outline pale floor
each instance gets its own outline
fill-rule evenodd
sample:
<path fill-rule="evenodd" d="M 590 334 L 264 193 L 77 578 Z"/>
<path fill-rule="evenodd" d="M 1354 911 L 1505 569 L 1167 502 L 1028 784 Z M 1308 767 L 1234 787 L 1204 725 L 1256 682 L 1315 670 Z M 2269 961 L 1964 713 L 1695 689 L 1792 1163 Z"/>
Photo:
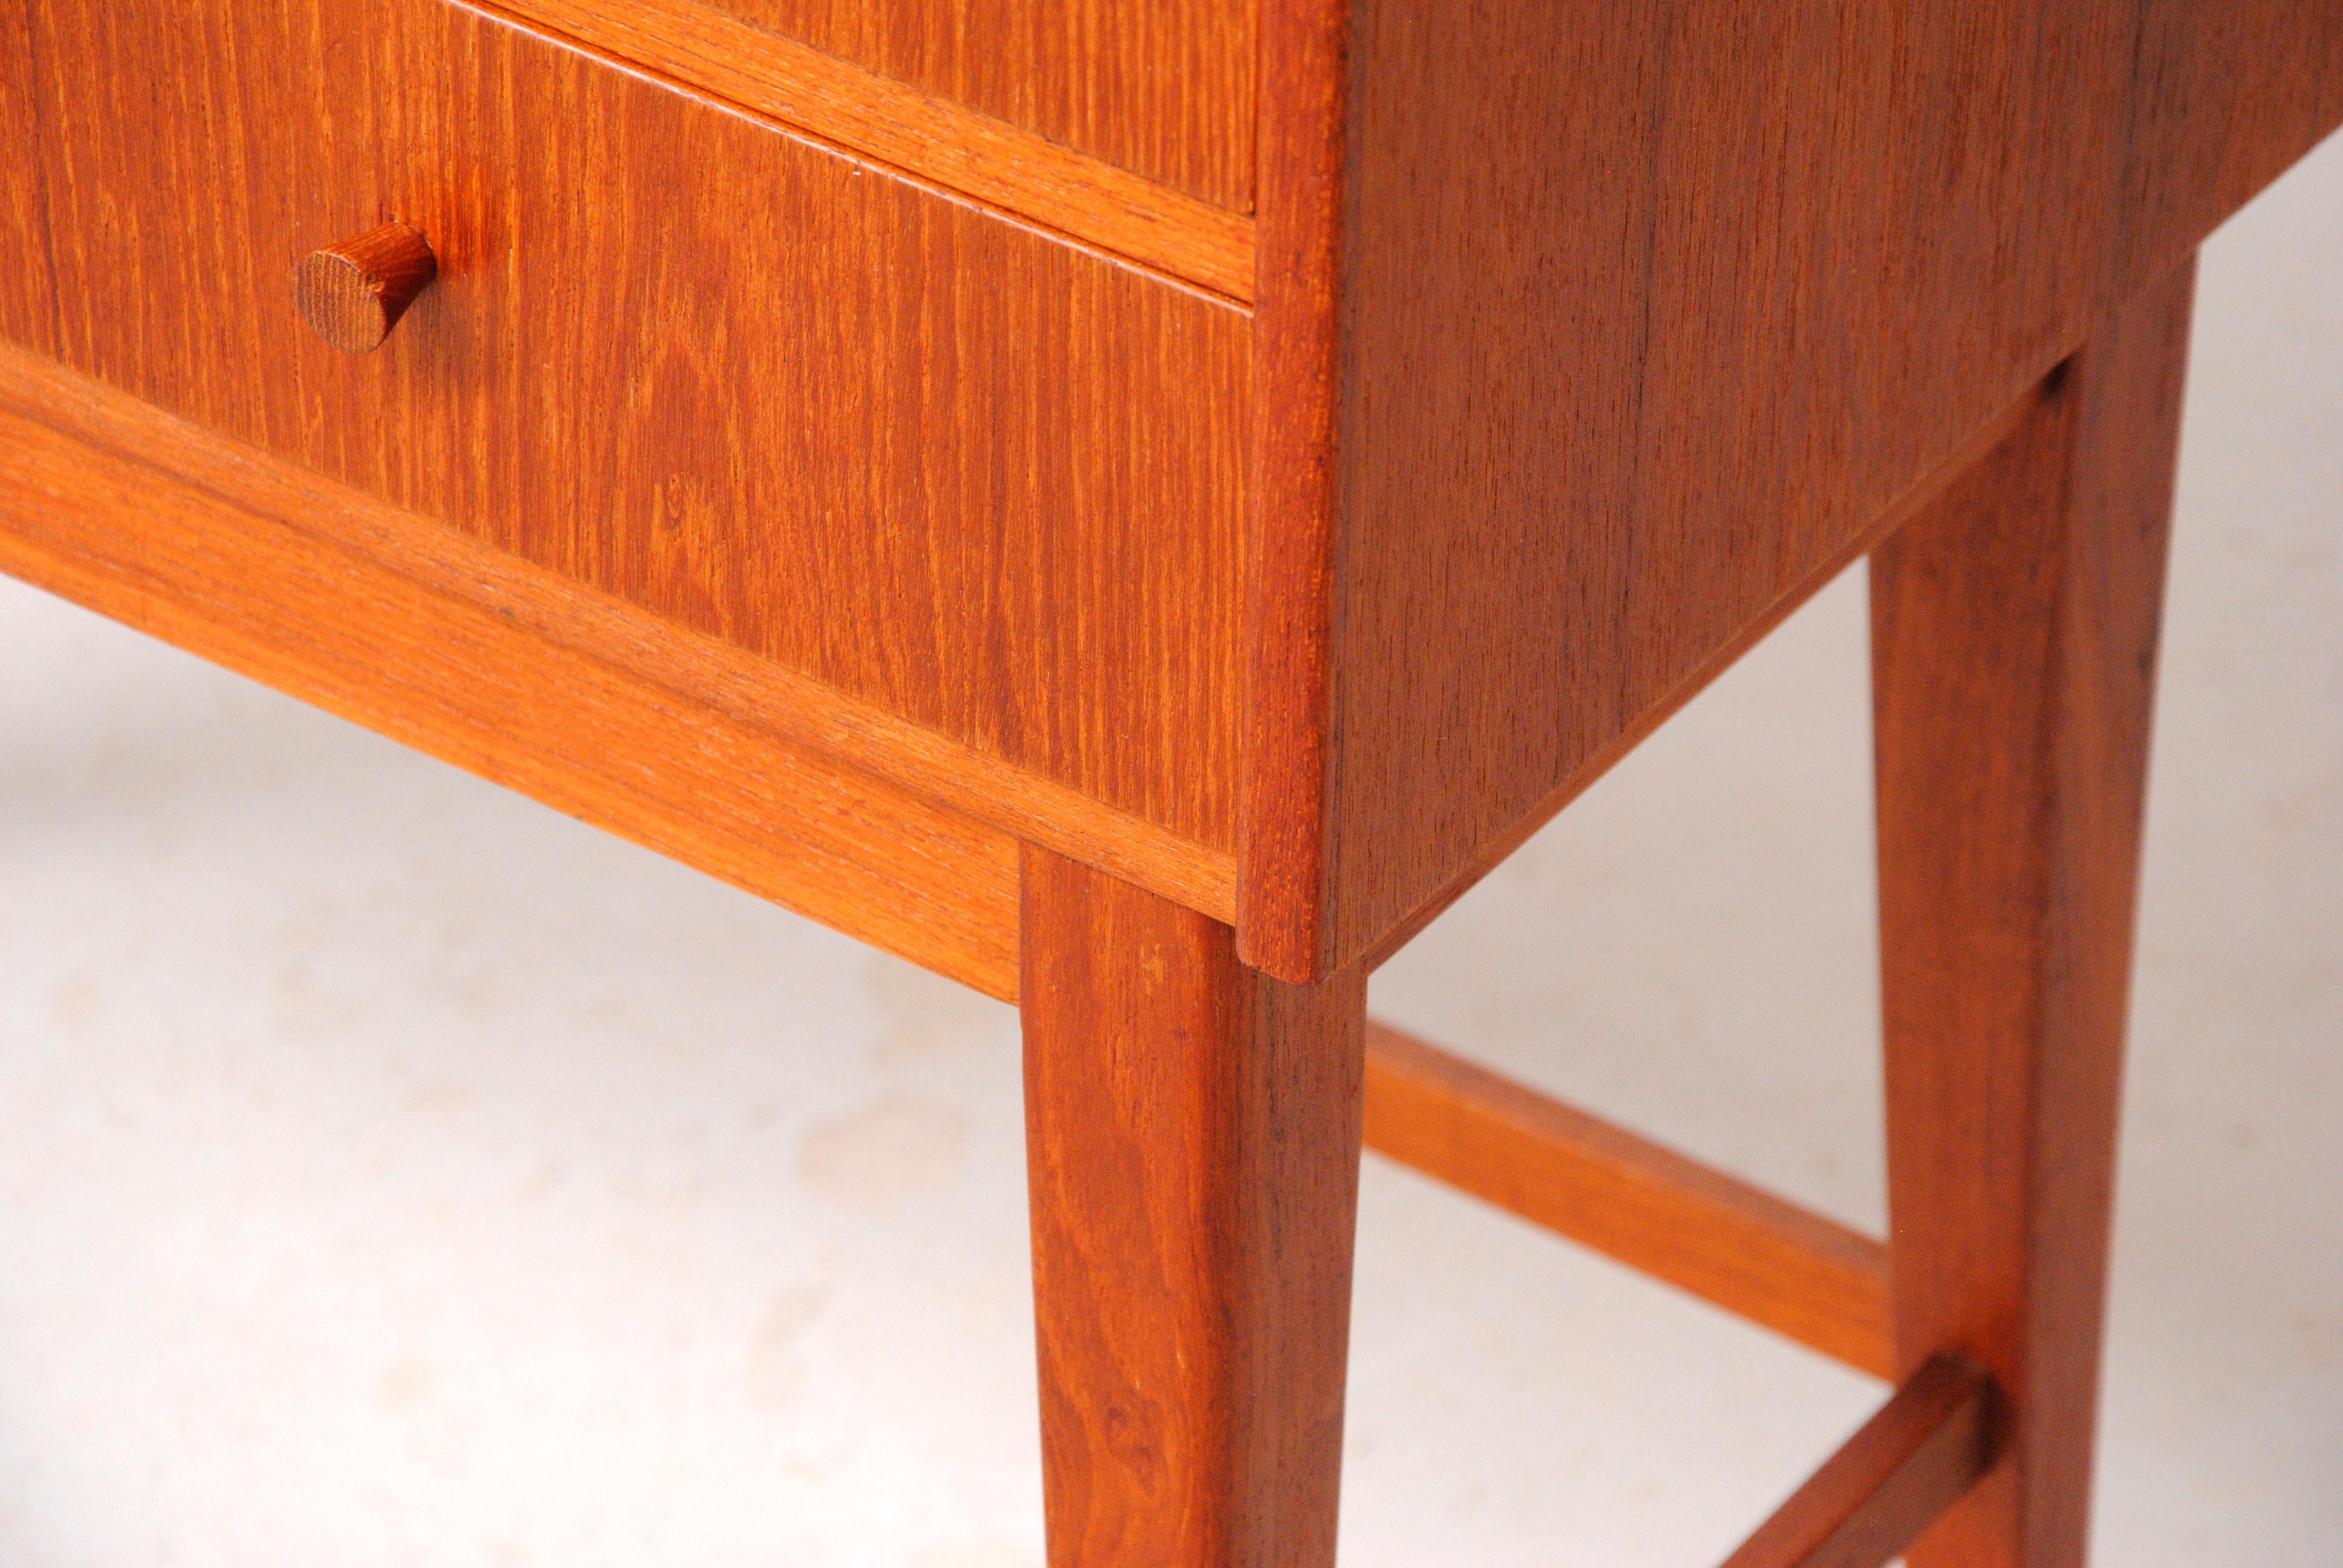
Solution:
<path fill-rule="evenodd" d="M 1010 1010 L 33 592 L 0 585 L 0 1563 L 9 1568 L 836 1564 L 1015 1568 L 1041 1561 L 1015 1021 Z M 2218 238 L 2206 262 L 2161 704 L 2111 1322 L 2097 1560 L 2134 1567 L 2343 1564 L 2343 141 Z M 1860 574 L 1834 588 L 1384 971 L 1375 994 L 1387 1014 L 1861 1223 L 1882 1217 Z M 1351 1565 L 1710 1563 L 1871 1406 L 1874 1385 L 1374 1161 L 1363 1190 L 1344 1546 Z"/>

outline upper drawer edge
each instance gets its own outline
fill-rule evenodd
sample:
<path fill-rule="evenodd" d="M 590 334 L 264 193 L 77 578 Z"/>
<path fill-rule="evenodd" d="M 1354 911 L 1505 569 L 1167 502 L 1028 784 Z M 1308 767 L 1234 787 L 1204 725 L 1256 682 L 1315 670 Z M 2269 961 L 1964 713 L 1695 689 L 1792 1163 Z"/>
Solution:
<path fill-rule="evenodd" d="M 629 67 L 720 97 L 799 131 L 1175 280 L 1250 307 L 1254 296 L 1254 220 L 1038 135 L 754 26 L 692 0 L 628 0 L 623 17 L 607 0 L 457 0 L 468 8 L 544 30 Z"/>

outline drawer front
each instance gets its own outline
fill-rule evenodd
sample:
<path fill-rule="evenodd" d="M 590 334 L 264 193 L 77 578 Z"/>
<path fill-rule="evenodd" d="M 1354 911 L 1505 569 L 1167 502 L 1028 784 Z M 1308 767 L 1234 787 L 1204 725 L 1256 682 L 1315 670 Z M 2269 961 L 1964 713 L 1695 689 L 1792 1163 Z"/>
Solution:
<path fill-rule="evenodd" d="M 5 236 L 54 276 L 19 283 L 0 323 L 85 372 L 1213 847 L 1232 841 L 1237 588 L 1250 326 L 1242 311 L 1072 247 L 532 33 L 439 0 L 4 0 L 38 66 L 6 78 L 37 122 L 38 200 L 43 233 Z M 395 216 L 424 231 L 440 274 L 375 353 L 339 354 L 306 328 L 290 302 L 292 260 Z M 25 291 L 48 288 L 55 306 L 45 320 Z"/>
<path fill-rule="evenodd" d="M 719 10 L 1226 207 L 1252 209 L 1253 0 L 713 0 Z M 611 8 L 645 4 L 645 0 L 596 0 Z"/>

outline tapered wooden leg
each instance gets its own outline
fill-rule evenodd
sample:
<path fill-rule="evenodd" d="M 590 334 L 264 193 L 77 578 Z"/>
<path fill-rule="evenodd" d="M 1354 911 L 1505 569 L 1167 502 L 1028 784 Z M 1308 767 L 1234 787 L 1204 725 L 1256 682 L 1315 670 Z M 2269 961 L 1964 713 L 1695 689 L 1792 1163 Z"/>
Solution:
<path fill-rule="evenodd" d="M 1239 962 L 1230 929 L 1073 862 L 1028 849 L 1024 861 L 1021 997 L 1049 1557 L 1052 1568 L 1324 1568 L 1332 1563 L 1361 1128 L 1364 980 L 1355 971 L 1308 989 L 1275 982 Z"/>
<path fill-rule="evenodd" d="M 2194 269 L 2187 266 L 2127 306 L 2066 368 L 2016 434 L 1874 556 L 1872 581 L 1892 1251 L 1898 1359 L 1907 1373 L 1940 1350 L 1965 1352 L 1991 1371 L 2004 1392 L 2004 1462 L 1912 1552 L 1915 1568 L 2077 1568 L 2085 1554 L 2118 1102 L 2153 677 Z"/>

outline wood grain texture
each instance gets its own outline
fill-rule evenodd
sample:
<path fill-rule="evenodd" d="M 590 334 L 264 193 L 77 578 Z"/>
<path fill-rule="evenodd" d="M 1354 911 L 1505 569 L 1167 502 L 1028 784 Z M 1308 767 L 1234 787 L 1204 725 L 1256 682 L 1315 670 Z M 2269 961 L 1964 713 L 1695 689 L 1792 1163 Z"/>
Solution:
<path fill-rule="evenodd" d="M 1996 1393 L 1990 1378 L 1973 1364 L 1951 1356 L 1932 1359 L 1913 1372 L 1883 1408 L 1728 1559 L 1724 1568 L 1883 1568 L 1973 1488 L 1990 1465 L 1995 1440 Z"/>
<path fill-rule="evenodd" d="M 33 16 L 43 125 L 74 129 L 41 143 L 63 357 L 116 386 L 752 653 L 1213 851 L 1233 849 L 1239 559 L 1249 407 L 1249 321 L 1242 311 L 1065 245 L 737 113 L 440 0 L 186 0 L 168 23 L 134 0 L 6 0 Z M 441 274 L 381 352 L 354 360 L 317 345 L 294 319 L 282 271 L 295 256 L 397 213 L 431 236 Z"/>
<path fill-rule="evenodd" d="M 292 270 L 292 291 L 297 310 L 326 343 L 345 352 L 364 353 L 377 348 L 415 298 L 437 274 L 436 259 L 423 234 L 395 218 L 353 238 L 319 248 L 297 261 Z"/>
<path fill-rule="evenodd" d="M 2143 0 L 2137 35 L 2129 133 L 2119 202 L 2124 212 L 2117 298 L 2150 284 L 2186 256 L 2217 225 L 2258 193 L 2323 132 L 2343 122 L 2343 7 L 2318 0 L 2227 0 L 2217 6 L 2189 4 L 2185 0 Z"/>
<path fill-rule="evenodd" d="M 1332 943 L 1325 918 L 1332 898 L 1336 651 L 1333 642 L 1342 330 L 1339 305 L 1343 266 L 1348 10 L 1342 0 L 1263 0 L 1262 169 L 1254 347 L 1255 455 L 1260 470 L 1244 536 L 1243 624 L 1245 663 L 1238 831 L 1240 950 L 1249 963 L 1296 981 L 1315 979 Z"/>
<path fill-rule="evenodd" d="M 1251 653 L 1251 678 L 1292 687 L 1247 698 L 1255 712 L 1325 699 L 1325 719 L 1249 735 L 1243 818 L 1287 824 L 1241 847 L 1241 938 L 1249 959 L 1296 980 L 1364 955 L 1484 860 L 1490 847 L 1579 787 L 1638 725 L 2075 347 L 2097 318 L 2343 119 L 2343 13 L 2326 0 L 2260 0 L 2238 9 L 2130 0 L 1879 4 L 1486 0 L 1434 8 L 1387 0 L 1279 0 L 1262 10 L 1266 69 L 1330 30 L 1346 45 L 1310 55 L 1340 81 L 1264 91 L 1259 201 L 1263 411 L 1324 408 L 1332 455 L 1303 441 L 1265 443 L 1254 536 L 1317 559 L 1286 563 L 1272 591 L 1330 607 L 1322 654 L 1308 614 L 1250 612 L 1283 643 Z M 1287 311 L 1320 311 L 1339 340 L 1330 403 L 1322 355 L 1272 359 Z M 1342 138 L 1333 182 L 1324 156 L 1276 156 L 1327 133 Z M 1334 258 L 1336 282 L 1278 260 L 1307 249 Z"/>
<path fill-rule="evenodd" d="M 532 19 L 565 35 L 766 115 L 830 142 L 1121 257 L 1241 301 L 1250 301 L 1254 288 L 1253 223 L 1248 214 L 1194 196 L 1091 156 L 748 23 L 700 0 L 502 0 L 498 9 Z"/>
<path fill-rule="evenodd" d="M 1390 1158 L 1874 1375 L 1889 1376 L 1895 1368 L 1885 1249 L 1876 1241 L 1394 1030 L 1369 1022 L 1364 1141 Z"/>
<path fill-rule="evenodd" d="M 1230 929 L 1049 853 L 1024 856 L 1022 953 L 1026 1093 L 1049 1556 L 1052 1568 L 1142 1563 L 1155 1568 L 1332 1568 L 1334 1542 L 1359 1151 L 1363 976 L 1353 970 L 1312 989 L 1283 986 L 1239 963 Z"/>
<path fill-rule="evenodd" d="M 1252 192 L 1252 0 L 716 0 L 714 7 L 909 84 L 927 94 L 964 105 L 1233 210 L 1250 210 Z"/>
<path fill-rule="evenodd" d="M 55 310 L 54 281 L 48 262 L 47 226 L 40 176 L 42 142 L 36 98 L 40 66 L 33 53 L 28 16 L 18 5 L 0 3 L 0 337 L 54 353 Z"/>
<path fill-rule="evenodd" d="M 2149 722 L 2193 273 L 2187 262 L 2103 324 L 2025 428 L 1873 557 L 1873 633 L 1891 1229 L 1898 1359 L 1907 1369 L 1943 1351 L 1965 1354 L 1990 1371 L 2011 1404 L 2008 1461 L 1913 1551 L 1912 1568 L 2078 1568 L 2084 1563 L 2120 1084 Z"/>
<path fill-rule="evenodd" d="M 2029 417 L 2044 393 L 2046 381 L 2026 388 L 2018 398 L 1974 431 L 1958 447 L 1831 557 L 1785 589 L 1771 605 L 1709 654 L 1692 672 L 1579 768 L 1565 789 L 1549 795 L 1504 833 L 1490 840 L 1442 892 L 1385 934 L 1365 960 L 1370 970 L 1378 968 L 1600 778 L 1815 594 L 1925 508 Z"/>
<path fill-rule="evenodd" d="M 1005 832 L 849 768 L 771 729 L 764 713 L 706 697 L 618 661 L 608 617 L 650 623 L 626 629 L 656 646 L 679 636 L 644 615 L 598 600 L 564 580 L 254 454 L 239 455 L 196 431 L 176 444 L 137 439 L 139 417 L 108 418 L 110 397 L 25 404 L 21 355 L 0 357 L 0 568 L 1000 998 L 1016 997 L 1017 841 Z M 146 461 L 105 438 L 127 434 L 149 454 L 191 458 L 182 466 Z M 691 649 L 669 648 L 667 664 L 689 663 Z"/>

